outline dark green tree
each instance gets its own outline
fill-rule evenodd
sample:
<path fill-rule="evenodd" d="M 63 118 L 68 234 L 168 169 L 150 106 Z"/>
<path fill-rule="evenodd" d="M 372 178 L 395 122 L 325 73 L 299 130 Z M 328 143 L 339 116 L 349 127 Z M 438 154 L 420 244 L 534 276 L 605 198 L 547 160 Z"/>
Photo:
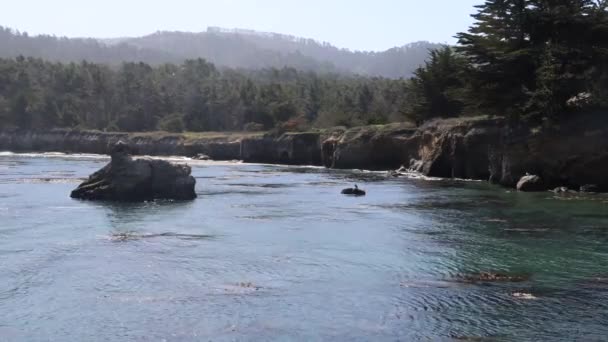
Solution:
<path fill-rule="evenodd" d="M 418 125 L 429 119 L 437 117 L 454 117 L 461 114 L 464 104 L 460 98 L 459 91 L 463 88 L 462 75 L 464 71 L 464 60 L 454 52 L 452 48 L 446 46 L 439 50 L 434 50 L 430 52 L 430 57 L 424 66 L 416 70 L 410 84 L 407 99 L 408 99 L 406 112 L 409 118 Z"/>
<path fill-rule="evenodd" d="M 527 89 L 533 89 L 535 85 L 535 79 L 534 74 L 536 69 L 535 48 L 531 40 L 532 20 L 528 0 L 487 0 L 484 4 L 477 6 L 479 12 L 471 16 L 475 19 L 474 25 L 466 32 L 456 34 L 458 41 L 457 51 L 463 55 L 471 67 L 467 74 L 466 87 L 466 101 L 469 112 L 477 112 L 485 114 L 518 115 L 528 100 Z"/>

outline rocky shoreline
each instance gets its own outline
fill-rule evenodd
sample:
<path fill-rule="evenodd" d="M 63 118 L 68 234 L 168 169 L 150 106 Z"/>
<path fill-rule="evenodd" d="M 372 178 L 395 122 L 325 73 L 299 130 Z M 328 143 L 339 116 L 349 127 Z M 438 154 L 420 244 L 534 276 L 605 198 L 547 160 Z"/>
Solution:
<path fill-rule="evenodd" d="M 192 157 L 203 155 L 215 160 L 242 160 L 246 162 L 325 166 L 330 168 L 351 169 L 394 170 L 402 166 L 432 177 L 459 178 L 491 181 L 509 187 L 515 187 L 519 180 L 528 174 L 537 175 L 542 181 L 541 189 L 564 187 L 576 190 L 590 186 L 600 192 L 608 192 L 608 118 L 600 113 L 592 113 L 569 119 L 558 127 L 544 128 L 507 125 L 503 119 L 482 117 L 436 120 L 417 128 L 402 124 L 371 126 L 301 133 L 287 133 L 277 136 L 250 133 L 205 135 L 143 133 L 114 133 L 68 130 L 30 131 L 0 131 L 0 150 L 19 152 L 57 152 L 109 154 L 109 148 L 119 140 L 127 142 L 134 150 L 134 154 L 160 156 L 176 155 Z"/>

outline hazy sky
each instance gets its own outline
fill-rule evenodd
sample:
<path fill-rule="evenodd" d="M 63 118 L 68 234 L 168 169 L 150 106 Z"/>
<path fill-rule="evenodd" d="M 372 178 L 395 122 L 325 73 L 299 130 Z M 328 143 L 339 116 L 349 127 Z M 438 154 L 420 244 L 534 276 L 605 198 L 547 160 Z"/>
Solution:
<path fill-rule="evenodd" d="M 140 36 L 159 30 L 204 31 L 207 26 L 236 27 L 290 34 L 329 42 L 340 47 L 362 50 L 381 50 L 419 40 L 427 40 L 437 42 L 453 42 L 454 33 L 467 29 L 471 22 L 470 14 L 474 12 L 473 6 L 483 0 L 169 0 L 165 1 L 153 0 L 5 0 L 0 11 L 0 25 L 35 34 L 45 33 L 73 37 L 101 37 Z"/>

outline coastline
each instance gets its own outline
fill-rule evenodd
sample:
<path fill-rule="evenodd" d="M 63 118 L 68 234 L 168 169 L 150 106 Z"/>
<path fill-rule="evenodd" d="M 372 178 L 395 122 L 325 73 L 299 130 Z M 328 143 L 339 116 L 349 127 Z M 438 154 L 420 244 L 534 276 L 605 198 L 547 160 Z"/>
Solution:
<path fill-rule="evenodd" d="M 528 173 L 539 175 L 543 179 L 545 191 L 561 185 L 574 189 L 593 183 L 601 192 L 608 191 L 608 177 L 604 176 L 608 170 L 608 119 L 600 113 L 591 113 L 570 119 L 559 127 L 544 129 L 523 126 L 515 127 L 508 126 L 503 119 L 483 117 L 435 120 L 416 128 L 403 123 L 380 126 L 366 126 L 347 129 L 339 128 L 315 132 L 285 133 L 279 136 L 251 132 L 201 133 L 118 133 L 54 129 L 45 131 L 0 131 L 0 150 L 19 153 L 30 152 L 53 152 L 95 154 L 108 154 L 110 146 L 119 140 L 127 142 L 133 147 L 135 155 L 196 157 L 203 155 L 217 161 L 240 160 L 246 163 L 255 163 L 320 166 L 339 169 L 361 169 L 381 171 L 395 170 L 404 167 L 430 177 L 487 180 L 509 187 L 514 187 L 520 178 Z"/>

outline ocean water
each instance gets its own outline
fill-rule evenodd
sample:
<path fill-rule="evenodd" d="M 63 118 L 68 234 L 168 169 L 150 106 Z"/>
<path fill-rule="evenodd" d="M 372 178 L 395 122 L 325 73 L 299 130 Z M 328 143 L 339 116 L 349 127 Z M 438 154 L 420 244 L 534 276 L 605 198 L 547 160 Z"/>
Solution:
<path fill-rule="evenodd" d="M 104 165 L 109 159 L 95 155 L 25 154 L 1 153 L 0 158 L 0 341 L 193 341 L 336 340 L 355 341 L 464 340 L 495 341 L 558 340 L 602 341 L 608 337 L 608 197 L 601 195 L 558 197 L 551 193 L 525 194 L 479 182 L 420 179 L 416 177 L 390 178 L 381 173 L 267 165 L 181 161 L 192 163 L 199 198 L 191 202 L 162 202 L 135 204 L 88 202 L 70 199 L 68 194 L 85 177 Z M 484 271 L 526 276 L 523 282 L 480 282 L 462 281 Z M 366 198 L 340 196 L 340 190 L 355 183 L 369 192 Z"/>

